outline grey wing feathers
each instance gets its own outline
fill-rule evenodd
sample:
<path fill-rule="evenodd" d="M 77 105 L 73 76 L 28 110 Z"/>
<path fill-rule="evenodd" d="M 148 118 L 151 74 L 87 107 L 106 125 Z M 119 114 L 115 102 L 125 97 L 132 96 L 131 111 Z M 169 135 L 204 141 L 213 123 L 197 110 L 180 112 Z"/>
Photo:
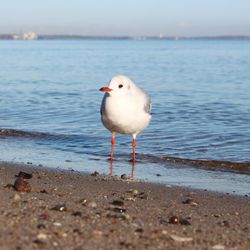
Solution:
<path fill-rule="evenodd" d="M 137 86 L 136 87 L 141 94 L 143 95 L 145 105 L 144 103 L 144 107 L 143 107 L 145 112 L 151 115 L 151 109 L 152 105 L 151 104 L 151 100 L 150 96 L 146 93 L 140 88 Z"/>
<path fill-rule="evenodd" d="M 144 109 L 146 113 L 151 114 L 151 105 L 152 107 L 151 103 L 151 99 L 148 95 L 146 101 L 146 102 L 144 106 Z"/>
<path fill-rule="evenodd" d="M 105 106 L 107 94 L 106 92 L 105 95 L 103 97 L 100 110 L 100 114 L 103 115 L 105 112 Z"/>

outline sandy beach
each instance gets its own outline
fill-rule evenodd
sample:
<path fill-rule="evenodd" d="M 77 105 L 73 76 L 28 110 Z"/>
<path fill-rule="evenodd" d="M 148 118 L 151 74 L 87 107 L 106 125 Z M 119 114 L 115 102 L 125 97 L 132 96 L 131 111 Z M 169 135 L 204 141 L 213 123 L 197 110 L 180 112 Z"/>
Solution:
<path fill-rule="evenodd" d="M 76 250 L 85 249 L 250 249 L 250 198 L 246 196 L 236 196 L 209 192 L 205 190 L 200 191 L 128 180 L 117 177 L 108 177 L 95 172 L 91 174 L 85 174 L 74 171 L 67 171 L 9 163 L 0 163 L 1 184 L 0 189 L 0 249 L 72 249 Z"/>

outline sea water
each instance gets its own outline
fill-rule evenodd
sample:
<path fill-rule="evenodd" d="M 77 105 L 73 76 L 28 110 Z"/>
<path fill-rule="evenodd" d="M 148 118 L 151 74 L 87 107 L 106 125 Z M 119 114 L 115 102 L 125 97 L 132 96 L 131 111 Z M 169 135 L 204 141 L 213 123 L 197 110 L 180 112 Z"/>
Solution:
<path fill-rule="evenodd" d="M 111 135 L 103 126 L 100 120 L 100 106 L 103 94 L 98 89 L 106 85 L 114 75 L 123 74 L 129 77 L 152 97 L 152 119 L 150 125 L 138 136 L 137 145 L 138 161 L 135 167 L 135 178 L 171 184 L 188 186 L 226 192 L 247 193 L 250 189 L 250 179 L 248 175 L 209 171 L 169 164 L 160 160 L 164 156 L 191 159 L 199 159 L 241 162 L 250 162 L 250 40 L 147 40 L 143 41 L 135 40 L 39 40 L 35 41 L 0 41 L 0 129 L 5 130 L 14 129 L 16 133 L 0 135 L 0 161 L 29 162 L 49 166 L 91 172 L 96 170 L 109 174 L 109 156 Z M 131 136 L 117 135 L 115 154 L 116 159 L 113 163 L 114 174 L 130 173 Z"/>

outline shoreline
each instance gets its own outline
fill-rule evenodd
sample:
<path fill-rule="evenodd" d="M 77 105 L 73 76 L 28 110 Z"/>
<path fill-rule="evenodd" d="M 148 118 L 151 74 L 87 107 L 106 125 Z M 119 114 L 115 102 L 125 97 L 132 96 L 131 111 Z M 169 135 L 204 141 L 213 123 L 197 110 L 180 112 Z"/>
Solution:
<path fill-rule="evenodd" d="M 63 249 L 119 249 L 227 249 L 250 249 L 250 214 L 249 210 L 250 198 L 246 196 L 238 196 L 171 186 L 126 180 L 116 177 L 109 177 L 95 173 L 91 175 L 78 172 L 40 167 L 30 165 L 1 162 L 0 167 L 0 173 L 1 179 L 0 194 L 2 198 L 0 202 L 0 243 L 1 249 Z M 20 171 L 32 174 L 32 178 L 23 180 L 29 184 L 27 189 L 20 190 L 29 192 L 19 192 L 14 189 L 13 185 Z"/>
<path fill-rule="evenodd" d="M 233 161 L 229 160 L 209 159 L 200 159 L 180 157 L 165 155 L 161 155 L 157 156 L 149 154 L 137 154 L 137 159 L 140 161 L 144 161 L 146 160 L 149 164 L 153 163 L 164 164 L 173 164 L 177 166 L 186 167 L 192 167 L 192 168 L 215 171 L 219 171 L 239 174 L 250 175 L 250 161 Z M 0 128 L 0 136 L 6 138 L 6 137 L 15 138 L 35 139 L 58 140 L 64 139 L 68 136 L 64 135 L 46 133 L 42 132 L 38 132 L 21 130 Z"/>
<path fill-rule="evenodd" d="M 177 166 L 185 167 L 189 167 L 206 170 L 213 171 L 219 171 L 239 174 L 250 175 L 250 161 L 233 161 L 229 160 L 209 159 L 201 159 L 180 157 L 165 155 L 161 155 L 157 156 L 149 154 L 137 154 L 137 160 L 145 162 L 145 158 L 148 164 L 154 163 L 163 164 L 173 164 Z M 67 135 L 53 134 L 41 132 L 36 132 L 21 130 L 0 128 L 0 136 L 6 138 L 6 137 L 15 138 L 35 139 L 58 140 L 66 139 Z"/>

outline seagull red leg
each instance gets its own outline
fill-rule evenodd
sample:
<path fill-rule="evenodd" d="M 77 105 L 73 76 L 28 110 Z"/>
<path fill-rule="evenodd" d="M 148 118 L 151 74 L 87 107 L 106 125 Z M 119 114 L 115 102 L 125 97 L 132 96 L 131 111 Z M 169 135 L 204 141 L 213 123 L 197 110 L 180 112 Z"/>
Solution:
<path fill-rule="evenodd" d="M 113 165 L 114 153 L 115 139 L 115 135 L 116 134 L 112 133 L 111 146 L 110 162 L 110 176 L 114 175 L 113 174 Z"/>
<path fill-rule="evenodd" d="M 136 156 L 135 158 L 136 152 L 136 139 L 137 138 L 133 137 L 132 146 L 132 162 L 136 163 L 135 162 L 135 160 Z"/>
<path fill-rule="evenodd" d="M 112 133 L 111 145 L 111 149 L 110 160 L 113 160 L 114 158 L 114 153 L 115 139 L 115 134 Z"/>

